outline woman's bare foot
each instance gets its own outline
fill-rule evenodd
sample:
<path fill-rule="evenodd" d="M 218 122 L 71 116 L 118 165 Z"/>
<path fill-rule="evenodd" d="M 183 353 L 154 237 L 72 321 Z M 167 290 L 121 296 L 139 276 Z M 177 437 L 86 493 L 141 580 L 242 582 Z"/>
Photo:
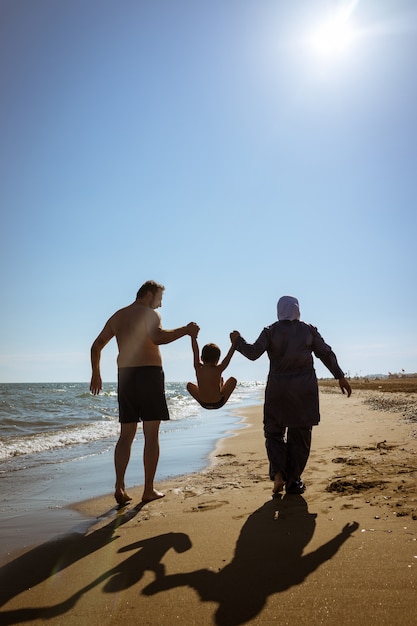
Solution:
<path fill-rule="evenodd" d="M 149 493 L 144 493 L 142 499 L 142 503 L 146 503 L 165 497 L 164 493 L 153 490 L 153 491 L 148 494 Z"/>
<path fill-rule="evenodd" d="M 116 500 L 117 503 L 121 506 L 123 506 L 132 500 L 132 499 L 124 490 L 120 489 L 116 489 L 114 496 Z"/>
<path fill-rule="evenodd" d="M 282 491 L 285 485 L 285 481 L 281 472 L 278 471 L 275 475 L 274 478 L 273 494 L 276 494 Z"/>

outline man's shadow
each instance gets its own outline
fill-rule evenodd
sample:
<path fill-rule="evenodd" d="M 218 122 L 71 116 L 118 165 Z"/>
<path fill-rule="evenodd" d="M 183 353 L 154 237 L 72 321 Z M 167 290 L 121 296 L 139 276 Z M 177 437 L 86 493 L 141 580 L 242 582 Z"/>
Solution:
<path fill-rule="evenodd" d="M 213 601 L 219 604 L 215 617 L 215 624 L 222 626 L 235 626 L 245 623 L 260 613 L 270 595 L 278 593 L 300 584 L 323 563 L 333 557 L 341 546 L 359 526 L 356 522 L 347 525 L 333 539 L 309 554 L 303 556 L 303 551 L 313 536 L 316 523 L 316 515 L 308 512 L 306 501 L 300 496 L 293 495 L 269 501 L 251 515 L 242 528 L 232 561 L 217 573 L 206 569 L 202 569 L 182 574 L 177 574 L 159 577 L 145 588 L 142 593 L 149 596 L 175 587 L 186 586 L 196 589 L 202 601 Z M 213 535 L 213 543 L 217 539 Z"/>
<path fill-rule="evenodd" d="M 58 537 L 33 549 L 0 568 L 0 606 L 26 590 L 32 588 L 63 570 L 77 561 L 100 549 L 117 538 L 117 529 L 135 517 L 144 505 L 141 503 L 130 509 L 119 508 L 114 518 L 107 524 L 89 534 L 75 531 Z M 114 515 L 114 508 L 104 516 Z"/>
<path fill-rule="evenodd" d="M 104 573 L 64 601 L 51 606 L 37 607 L 28 607 L 20 609 L 0 612 L 0 623 L 5 625 L 42 619 L 46 620 L 63 614 L 73 608 L 80 598 L 86 593 L 106 580 L 103 592 L 110 593 L 124 590 L 138 583 L 146 570 L 154 572 L 156 581 L 165 575 L 165 567 L 161 561 L 166 552 L 172 548 L 178 552 L 183 552 L 191 548 L 191 543 L 187 534 L 170 532 L 166 534 L 142 540 L 120 549 L 119 553 L 135 551 L 130 557 Z M 35 549 L 0 570 L 0 586 L 3 603 L 22 592 L 53 576 L 76 561 L 96 551 L 115 539 L 114 530 L 134 517 L 143 505 L 132 508 L 102 528 L 85 537 L 70 535 L 54 542 L 54 553 L 50 543 Z"/>

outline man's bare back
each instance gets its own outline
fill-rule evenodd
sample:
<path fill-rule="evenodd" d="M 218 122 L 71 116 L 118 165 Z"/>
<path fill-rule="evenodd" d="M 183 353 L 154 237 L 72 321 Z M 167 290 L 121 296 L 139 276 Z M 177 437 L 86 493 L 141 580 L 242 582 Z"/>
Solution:
<path fill-rule="evenodd" d="M 110 318 L 108 322 L 110 330 L 115 337 L 118 345 L 119 353 L 117 361 L 118 367 L 161 366 L 162 362 L 159 346 L 155 344 L 152 338 L 156 338 L 157 332 L 161 327 L 161 319 L 159 315 L 156 311 L 137 302 L 134 303 L 118 311 Z"/>

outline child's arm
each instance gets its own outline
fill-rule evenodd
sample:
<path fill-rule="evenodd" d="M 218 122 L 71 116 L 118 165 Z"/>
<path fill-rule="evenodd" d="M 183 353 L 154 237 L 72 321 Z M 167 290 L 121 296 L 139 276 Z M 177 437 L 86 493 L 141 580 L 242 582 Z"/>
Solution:
<path fill-rule="evenodd" d="M 232 332 L 230 337 L 232 342 L 228 352 L 223 360 L 220 365 L 221 372 L 222 371 L 224 371 L 228 366 L 233 355 L 235 351 L 235 346 L 237 339 L 239 335 L 237 334 L 235 335 L 234 336 Z"/>
<path fill-rule="evenodd" d="M 191 341 L 193 353 L 194 364 L 194 368 L 197 370 L 201 365 L 200 359 L 199 348 L 198 343 L 196 337 L 191 336 Z"/>

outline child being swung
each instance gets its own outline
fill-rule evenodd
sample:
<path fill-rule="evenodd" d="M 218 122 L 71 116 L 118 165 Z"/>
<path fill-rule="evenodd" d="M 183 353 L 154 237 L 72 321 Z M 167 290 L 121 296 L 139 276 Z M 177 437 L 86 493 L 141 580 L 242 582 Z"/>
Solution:
<path fill-rule="evenodd" d="M 197 385 L 190 382 L 187 385 L 187 389 L 190 394 L 203 408 L 210 409 L 216 409 L 221 407 L 226 403 L 236 386 L 237 382 L 236 378 L 231 377 L 224 383 L 222 374 L 229 364 L 235 350 L 235 343 L 238 337 L 233 333 L 230 336 L 232 344 L 225 358 L 219 363 L 220 354 L 221 354 L 219 347 L 215 344 L 211 343 L 204 346 L 200 358 L 198 342 L 196 338 L 191 339 L 194 358 L 194 365 L 197 381 Z"/>

